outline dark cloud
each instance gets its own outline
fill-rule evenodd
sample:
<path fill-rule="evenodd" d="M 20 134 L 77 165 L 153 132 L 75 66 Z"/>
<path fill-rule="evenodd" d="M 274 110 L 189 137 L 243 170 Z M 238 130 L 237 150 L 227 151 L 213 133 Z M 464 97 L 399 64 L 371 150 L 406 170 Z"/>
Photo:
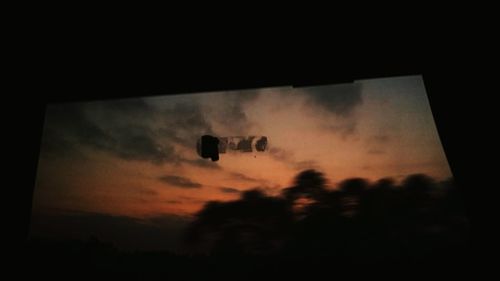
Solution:
<path fill-rule="evenodd" d="M 221 168 L 217 163 L 206 159 L 202 159 L 190 160 L 186 159 L 182 161 L 193 166 L 204 168 L 220 170 Z"/>
<path fill-rule="evenodd" d="M 306 160 L 308 161 L 303 161 L 295 162 L 294 164 L 294 168 L 297 170 L 302 170 L 315 169 L 319 169 L 319 165 L 316 161 L 312 160 Z"/>
<path fill-rule="evenodd" d="M 288 162 L 289 162 L 293 160 L 293 153 L 290 151 L 285 150 L 278 147 L 271 147 L 269 150 L 269 155 L 270 153 L 271 157 L 279 161 Z"/>
<path fill-rule="evenodd" d="M 240 180 L 244 181 L 253 182 L 261 182 L 261 180 L 254 178 L 248 176 L 244 174 L 236 172 L 230 172 L 231 178 Z"/>
<path fill-rule="evenodd" d="M 175 133 L 175 137 L 179 137 L 184 140 L 191 135 L 198 136 L 201 134 L 213 134 L 212 127 L 205 117 L 201 105 L 195 102 L 191 102 L 189 103 L 176 103 L 172 109 L 165 110 L 161 112 L 161 117 L 164 122 L 164 128 L 166 133 Z M 175 128 L 175 132 L 172 132 L 171 128 Z"/>
<path fill-rule="evenodd" d="M 341 137 L 345 139 L 346 137 L 351 135 L 355 133 L 357 128 L 357 120 L 355 119 L 349 119 L 351 120 L 346 120 L 338 121 L 334 123 L 328 123 L 324 125 L 324 128 L 332 132 L 340 134 Z"/>
<path fill-rule="evenodd" d="M 180 164 L 181 162 L 202 168 L 219 169 L 218 165 L 207 161 L 183 159 L 174 151 L 174 145 L 180 145 L 194 149 L 198 138 L 204 134 L 213 134 L 213 130 L 204 116 L 202 109 L 198 103 L 181 103 L 174 105 L 172 109 L 166 110 L 160 110 L 149 105 L 141 99 L 131 99 L 100 102 L 62 104 L 52 105 L 47 109 L 46 123 L 43 140 L 42 151 L 46 153 L 63 153 L 71 150 L 76 151 L 79 145 L 84 145 L 99 150 L 105 151 L 125 160 L 147 161 L 159 165 L 166 163 Z M 154 126 L 158 124 L 159 119 L 160 128 Z"/>
<path fill-rule="evenodd" d="M 306 100 L 304 106 L 306 106 L 307 110 L 317 116 L 318 112 L 322 112 L 332 114 L 338 118 L 334 119 L 321 117 L 322 121 L 318 122 L 318 126 L 337 134 L 344 138 L 355 134 L 357 127 L 357 117 L 353 114 L 355 109 L 362 104 L 362 97 L 361 84 L 357 83 L 352 83 L 350 84 L 343 84 L 319 86 L 300 88 L 300 93 L 305 96 Z"/>
<path fill-rule="evenodd" d="M 159 180 L 163 182 L 177 187 L 189 189 L 197 189 L 202 187 L 202 185 L 187 178 L 176 176 L 169 175 L 165 175 L 158 178 Z"/>
<path fill-rule="evenodd" d="M 245 106 L 259 97 L 259 90 L 245 90 L 243 91 L 229 91 L 224 93 L 224 97 L 217 106 L 217 114 L 213 115 L 215 121 L 223 125 L 228 130 L 230 135 L 234 136 L 241 135 L 247 135 L 250 129 L 253 124 L 249 121 L 245 112 Z"/>
<path fill-rule="evenodd" d="M 127 116 L 128 118 L 137 119 L 153 119 L 157 112 L 148 104 L 142 99 L 127 99 L 125 100 L 116 100 L 103 102 L 101 105 L 104 105 L 106 110 L 111 111 L 123 116 Z"/>
<path fill-rule="evenodd" d="M 193 203 L 204 203 L 208 200 L 207 199 L 193 198 L 195 197 L 185 196 L 179 196 L 178 198 L 182 200 L 183 201 L 185 201 Z"/>
<path fill-rule="evenodd" d="M 41 143 L 41 151 L 40 149 L 41 156 L 56 155 L 63 155 L 75 150 L 75 142 L 68 140 L 65 136 L 65 134 L 53 127 L 49 127 L 46 125 L 43 132 Z"/>
<path fill-rule="evenodd" d="M 230 105 L 229 105 L 225 112 L 225 116 L 227 117 L 226 121 L 227 121 L 229 126 L 238 132 L 237 134 L 240 133 L 244 132 L 245 127 L 248 122 L 247 117 L 245 113 L 241 104 L 234 103 Z"/>
<path fill-rule="evenodd" d="M 349 84 L 342 84 L 301 88 L 305 93 L 309 100 L 309 104 L 315 106 L 320 107 L 339 116 L 347 116 L 351 114 L 354 108 L 362 103 L 361 84 L 357 83 L 351 83 Z"/>
<path fill-rule="evenodd" d="M 293 152 L 276 147 L 273 147 L 269 149 L 269 155 L 276 160 L 284 163 L 290 167 L 296 170 L 316 169 L 320 169 L 318 163 L 314 160 L 312 160 L 296 161 Z"/>
<path fill-rule="evenodd" d="M 151 118 L 153 110 L 140 100 L 135 101 L 118 101 L 98 103 L 61 104 L 49 106 L 47 111 L 42 150 L 48 149 L 52 151 L 61 143 L 65 149 L 74 149 L 81 145 L 85 145 L 94 149 L 106 151 L 122 159 L 131 160 L 149 161 L 155 164 L 162 164 L 168 161 L 178 161 L 172 145 L 156 142 L 154 134 L 145 121 Z M 136 117 L 133 122 L 128 119 Z"/>
<path fill-rule="evenodd" d="M 372 141 L 378 143 L 386 143 L 390 140 L 390 136 L 385 134 L 380 134 L 378 135 L 374 135 L 369 138 L 369 141 Z"/>
<path fill-rule="evenodd" d="M 161 127 L 157 131 L 158 135 L 162 137 L 167 138 L 170 143 L 182 146 L 185 148 L 195 150 L 198 139 L 203 135 L 216 135 L 206 117 L 200 104 L 193 102 L 191 103 L 178 103 L 171 109 L 161 111 L 160 116 Z M 194 160 L 190 159 L 179 159 L 179 163 L 183 163 L 201 168 L 214 169 L 220 169 L 219 165 L 210 161 L 204 161 L 204 159 L 198 159 Z"/>
<path fill-rule="evenodd" d="M 46 113 L 43 141 L 43 148 L 55 148 L 60 144 L 65 144 L 65 148 L 74 148 L 75 144 L 79 143 L 83 143 L 98 147 L 109 146 L 113 141 L 103 130 L 89 120 L 85 114 L 82 104 L 59 104 L 48 106 Z"/>
<path fill-rule="evenodd" d="M 139 127 L 133 128 L 117 128 L 115 131 L 114 144 L 104 148 L 113 153 L 121 158 L 128 160 L 139 160 L 150 161 L 155 164 L 161 164 L 167 161 L 177 161 L 178 159 L 172 146 L 165 146 L 165 143 L 161 146 L 152 135 L 145 127 Z"/>
<path fill-rule="evenodd" d="M 228 187 L 220 187 L 219 190 L 224 193 L 240 193 L 240 190 L 234 188 Z"/>

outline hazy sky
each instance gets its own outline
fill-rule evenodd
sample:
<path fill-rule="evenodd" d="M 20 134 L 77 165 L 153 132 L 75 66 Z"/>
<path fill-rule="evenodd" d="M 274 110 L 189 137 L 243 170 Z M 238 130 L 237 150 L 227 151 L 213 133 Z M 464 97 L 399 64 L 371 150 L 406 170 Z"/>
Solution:
<path fill-rule="evenodd" d="M 122 100 L 49 105 L 47 109 L 32 213 L 68 210 L 140 218 L 172 214 L 179 215 L 194 214 L 207 200 L 229 200 L 238 198 L 239 191 L 258 187 L 275 196 L 280 189 L 289 186 L 297 172 L 311 168 L 324 172 L 331 186 L 345 178 L 362 177 L 374 180 L 384 177 L 399 179 L 408 174 L 424 173 L 439 179 L 452 177 L 436 130 L 421 76 L 409 76 L 358 81 L 350 84 L 297 88 L 287 87 L 155 97 Z M 196 141 L 203 133 L 218 136 L 264 135 L 268 137 L 269 150 L 265 152 L 222 154 L 218 162 L 200 158 L 196 153 Z"/>

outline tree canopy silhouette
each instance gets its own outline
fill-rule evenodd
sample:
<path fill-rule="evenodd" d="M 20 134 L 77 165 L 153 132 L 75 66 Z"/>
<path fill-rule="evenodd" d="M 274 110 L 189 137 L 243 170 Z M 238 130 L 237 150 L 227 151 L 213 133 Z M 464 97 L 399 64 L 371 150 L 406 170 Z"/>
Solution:
<path fill-rule="evenodd" d="M 362 261 L 407 258 L 422 258 L 432 253 L 436 255 L 450 249 L 458 249 L 467 244 L 468 224 L 461 207 L 454 183 L 452 179 L 439 183 L 429 176 L 421 174 L 410 175 L 398 184 L 392 178 L 384 178 L 372 183 L 362 178 L 345 179 L 336 186 L 327 186 L 327 180 L 321 172 L 314 170 L 306 170 L 296 175 L 292 187 L 284 188 L 279 196 L 269 196 L 257 188 L 243 193 L 238 200 L 226 202 L 209 202 L 196 214 L 196 218 L 186 231 L 185 244 L 203 253 L 217 255 L 276 255 L 299 256 L 327 256 L 340 259 Z"/>
<path fill-rule="evenodd" d="M 42 276 L 65 280 L 70 276 L 78 276 L 84 279 L 98 277 L 128 280 L 159 279 L 186 280 L 229 280 L 240 279 L 253 280 L 264 277 L 272 277 L 264 274 L 274 272 L 279 279 L 297 276 L 297 272 L 302 272 L 309 278 L 315 274 L 331 276 L 340 279 L 344 272 L 349 279 L 356 272 L 372 272 L 382 268 L 384 272 L 424 272 L 431 266 L 444 266 L 447 276 L 454 270 L 467 266 L 469 223 L 465 214 L 460 195 L 452 179 L 440 182 L 426 175 L 418 174 L 408 176 L 399 183 L 389 177 L 372 182 L 362 178 L 347 179 L 331 187 L 324 175 L 316 170 L 301 171 L 295 178 L 292 185 L 286 188 L 277 196 L 270 196 L 258 188 L 242 192 L 239 199 L 226 202 L 210 201 L 195 215 L 195 219 L 187 226 L 183 237 L 187 252 L 174 253 L 169 251 L 146 252 L 140 251 L 131 253 L 121 252 L 112 245 L 97 238 L 92 238 L 88 241 L 32 241 L 28 250 L 30 268 Z M 146 239 L 146 234 L 136 239 Z"/>

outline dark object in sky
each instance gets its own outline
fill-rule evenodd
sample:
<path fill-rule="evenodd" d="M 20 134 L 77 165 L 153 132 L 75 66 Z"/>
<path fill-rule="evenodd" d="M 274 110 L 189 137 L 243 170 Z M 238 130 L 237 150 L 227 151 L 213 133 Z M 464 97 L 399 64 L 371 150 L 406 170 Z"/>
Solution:
<path fill-rule="evenodd" d="M 257 141 L 255 146 L 257 151 L 265 151 L 267 146 L 267 137 L 264 136 L 262 137 Z"/>
<path fill-rule="evenodd" d="M 225 153 L 228 151 L 250 152 L 256 151 L 261 152 L 266 151 L 267 145 L 267 136 L 256 137 L 258 136 L 251 136 L 219 137 L 219 138 L 208 135 L 204 135 L 198 140 L 197 145 L 197 151 L 200 156 L 204 158 L 211 158 L 213 162 L 219 160 L 219 153 Z"/>
<path fill-rule="evenodd" d="M 219 159 L 219 150 L 218 152 L 219 139 L 215 137 L 208 135 L 204 135 L 198 140 L 197 145 L 197 151 L 199 155 L 203 158 L 211 158 L 212 161 L 218 161 Z"/>
<path fill-rule="evenodd" d="M 255 137 L 251 136 L 238 142 L 237 146 L 237 150 L 239 150 L 243 152 L 252 152 L 252 142 Z"/>

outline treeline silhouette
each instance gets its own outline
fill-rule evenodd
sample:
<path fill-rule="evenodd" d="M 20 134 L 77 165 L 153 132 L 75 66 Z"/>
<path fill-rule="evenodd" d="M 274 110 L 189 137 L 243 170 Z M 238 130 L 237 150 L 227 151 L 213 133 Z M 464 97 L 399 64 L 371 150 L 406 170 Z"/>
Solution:
<path fill-rule="evenodd" d="M 30 244 L 31 265 L 41 272 L 58 272 L 62 268 L 83 279 L 94 276 L 127 279 L 212 280 L 226 280 L 256 279 L 270 276 L 285 278 L 302 274 L 309 276 L 316 274 L 338 277 L 343 273 L 350 277 L 358 272 L 406 272 L 411 269 L 415 273 L 423 274 L 431 269 L 441 269 L 450 277 L 454 271 L 458 276 L 461 270 L 468 265 L 470 223 L 467 218 L 460 193 L 452 179 L 440 182 L 422 174 L 408 176 L 398 184 L 393 179 L 387 178 L 372 182 L 359 178 L 346 179 L 334 187 L 327 187 L 327 182 L 323 174 L 314 170 L 306 170 L 297 175 L 292 186 L 282 190 L 278 196 L 269 196 L 259 189 L 244 191 L 238 200 L 224 202 L 210 201 L 196 214 L 195 219 L 187 228 L 182 242 L 186 250 L 185 254 L 176 254 L 169 252 L 144 252 L 124 253 L 96 238 L 85 242 L 51 243 L 36 241 Z M 52 254 L 53 259 L 46 259 L 48 253 Z"/>
<path fill-rule="evenodd" d="M 306 170 L 297 175 L 293 186 L 282 190 L 279 196 L 271 197 L 256 189 L 244 192 L 239 200 L 228 202 L 210 202 L 197 214 L 196 219 L 188 228 L 184 242 L 194 250 L 212 255 L 228 256 L 249 255 L 270 255 L 303 256 L 337 258 L 342 261 L 369 262 L 381 260 L 419 259 L 459 250 L 467 241 L 469 227 L 461 199 L 452 179 L 442 182 L 437 182 L 429 176 L 418 174 L 408 176 L 398 185 L 389 177 L 373 183 L 361 178 L 344 179 L 335 189 L 327 189 L 324 174 L 314 170 Z"/>

